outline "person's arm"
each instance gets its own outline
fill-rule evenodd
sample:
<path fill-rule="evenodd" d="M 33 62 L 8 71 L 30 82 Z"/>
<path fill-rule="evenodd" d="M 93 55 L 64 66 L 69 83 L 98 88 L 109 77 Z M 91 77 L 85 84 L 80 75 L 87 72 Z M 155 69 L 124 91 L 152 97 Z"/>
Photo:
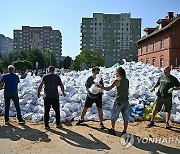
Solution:
<path fill-rule="evenodd" d="M 4 84 L 5 82 L 4 75 L 0 80 L 0 90 L 4 88 Z"/>
<path fill-rule="evenodd" d="M 65 97 L 66 95 L 64 91 L 64 87 L 63 83 L 60 87 L 62 92 Z"/>
<path fill-rule="evenodd" d="M 64 91 L 64 87 L 63 83 L 60 87 L 62 92 L 65 97 L 66 95 Z"/>
<path fill-rule="evenodd" d="M 44 84 L 44 81 L 42 80 L 38 88 L 38 99 L 40 97 L 40 93 Z"/>
<path fill-rule="evenodd" d="M 0 89 L 1 91 L 4 87 L 4 83 L 2 82 L 0 82 Z"/>
<path fill-rule="evenodd" d="M 58 78 L 58 85 L 59 85 L 62 92 L 65 97 L 66 95 L 64 91 L 64 86 L 62 82 L 60 77 L 57 75 L 56 75 Z"/>
<path fill-rule="evenodd" d="M 180 90 L 180 83 L 177 79 L 176 77 L 175 79 L 175 86 L 169 89 L 168 92 L 168 93 L 172 93 L 174 89 L 175 90 Z"/>
<path fill-rule="evenodd" d="M 87 91 L 89 92 L 89 88 L 91 87 L 90 79 L 92 78 L 89 77 L 86 82 L 85 85 Z"/>
<path fill-rule="evenodd" d="M 150 92 L 153 92 L 157 86 L 158 87 L 160 84 L 160 78 L 159 78 L 155 85 L 150 89 Z"/>
<path fill-rule="evenodd" d="M 179 87 L 175 87 L 174 90 L 180 90 L 180 85 Z"/>
<path fill-rule="evenodd" d="M 102 89 L 105 90 L 109 91 L 110 90 L 116 86 L 120 86 L 120 80 L 117 80 L 117 78 L 110 86 L 106 87 L 105 87 L 100 84 L 96 84 L 97 87 Z"/>

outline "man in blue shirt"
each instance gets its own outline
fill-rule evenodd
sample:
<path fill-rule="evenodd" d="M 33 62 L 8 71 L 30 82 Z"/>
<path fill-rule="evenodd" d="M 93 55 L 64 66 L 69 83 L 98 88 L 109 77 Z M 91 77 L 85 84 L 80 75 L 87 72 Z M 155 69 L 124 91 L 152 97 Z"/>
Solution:
<path fill-rule="evenodd" d="M 3 77 L 2 77 L 0 86 L 1 88 L 4 87 L 4 91 L 5 105 L 5 124 L 8 125 L 9 123 L 9 114 L 10 100 L 12 99 L 14 103 L 17 113 L 17 117 L 19 122 L 19 124 L 23 124 L 26 122 L 22 119 L 21 112 L 19 104 L 18 89 L 18 84 L 20 81 L 18 76 L 14 73 L 15 69 L 16 68 L 12 65 L 9 65 L 8 67 L 8 71 L 9 73 L 3 75 Z"/>

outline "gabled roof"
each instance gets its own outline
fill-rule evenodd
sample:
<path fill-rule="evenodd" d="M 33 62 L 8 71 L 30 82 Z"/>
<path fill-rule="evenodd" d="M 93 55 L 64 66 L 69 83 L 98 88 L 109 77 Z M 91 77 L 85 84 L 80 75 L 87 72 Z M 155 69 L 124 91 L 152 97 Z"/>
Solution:
<path fill-rule="evenodd" d="M 141 42 L 142 41 L 155 35 L 158 33 L 159 33 L 171 27 L 177 23 L 179 20 L 180 22 L 180 15 L 179 15 L 175 18 L 168 24 L 161 29 L 159 30 L 158 26 L 157 25 L 157 29 L 150 34 L 146 36 L 147 35 L 145 35 L 136 42 L 137 43 Z"/>

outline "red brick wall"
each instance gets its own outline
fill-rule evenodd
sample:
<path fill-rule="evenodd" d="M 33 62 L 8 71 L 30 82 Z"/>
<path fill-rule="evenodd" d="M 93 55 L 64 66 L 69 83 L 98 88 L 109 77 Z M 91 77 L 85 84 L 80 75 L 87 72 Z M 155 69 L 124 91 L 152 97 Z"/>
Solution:
<path fill-rule="evenodd" d="M 170 61 L 171 65 L 175 66 L 179 66 L 180 64 L 180 22 L 176 24 L 171 31 L 171 42 L 170 57 Z"/>
<path fill-rule="evenodd" d="M 153 59 L 155 59 L 155 66 L 160 67 L 160 59 L 162 56 L 163 60 L 163 65 L 162 67 L 174 65 L 175 66 L 179 66 L 180 64 L 180 22 L 178 23 L 170 29 L 165 30 L 165 31 L 155 35 L 142 41 L 138 43 L 138 61 L 142 61 L 142 62 L 146 63 L 147 59 L 149 64 L 152 64 Z M 160 49 L 161 39 L 164 38 L 164 48 L 162 49 Z M 153 51 L 153 42 L 156 41 L 156 51 Z M 148 43 L 149 45 L 149 52 L 146 51 L 146 47 Z M 143 47 L 142 54 L 141 51 L 141 47 Z"/>

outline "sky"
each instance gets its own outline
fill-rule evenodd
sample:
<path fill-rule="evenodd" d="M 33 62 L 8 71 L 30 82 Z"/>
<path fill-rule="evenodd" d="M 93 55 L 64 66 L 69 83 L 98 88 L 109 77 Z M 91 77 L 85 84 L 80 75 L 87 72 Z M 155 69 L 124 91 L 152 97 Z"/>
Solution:
<path fill-rule="evenodd" d="M 0 33 L 8 37 L 13 38 L 13 29 L 22 29 L 22 26 L 29 26 L 33 27 L 42 26 L 51 26 L 55 30 L 60 30 L 62 37 L 62 56 L 69 56 L 74 59 L 80 52 L 80 24 L 83 17 L 87 17 L 92 18 L 94 12 L 95 13 L 115 14 L 122 13 L 131 13 L 131 18 L 142 18 L 142 26 L 141 24 L 142 32 L 142 36 L 144 35 L 143 28 L 150 27 L 156 27 L 157 25 L 156 21 L 161 18 L 163 18 L 168 14 L 166 13 L 172 11 L 176 14 L 180 14 L 180 0 L 118 0 L 0 0 Z"/>

